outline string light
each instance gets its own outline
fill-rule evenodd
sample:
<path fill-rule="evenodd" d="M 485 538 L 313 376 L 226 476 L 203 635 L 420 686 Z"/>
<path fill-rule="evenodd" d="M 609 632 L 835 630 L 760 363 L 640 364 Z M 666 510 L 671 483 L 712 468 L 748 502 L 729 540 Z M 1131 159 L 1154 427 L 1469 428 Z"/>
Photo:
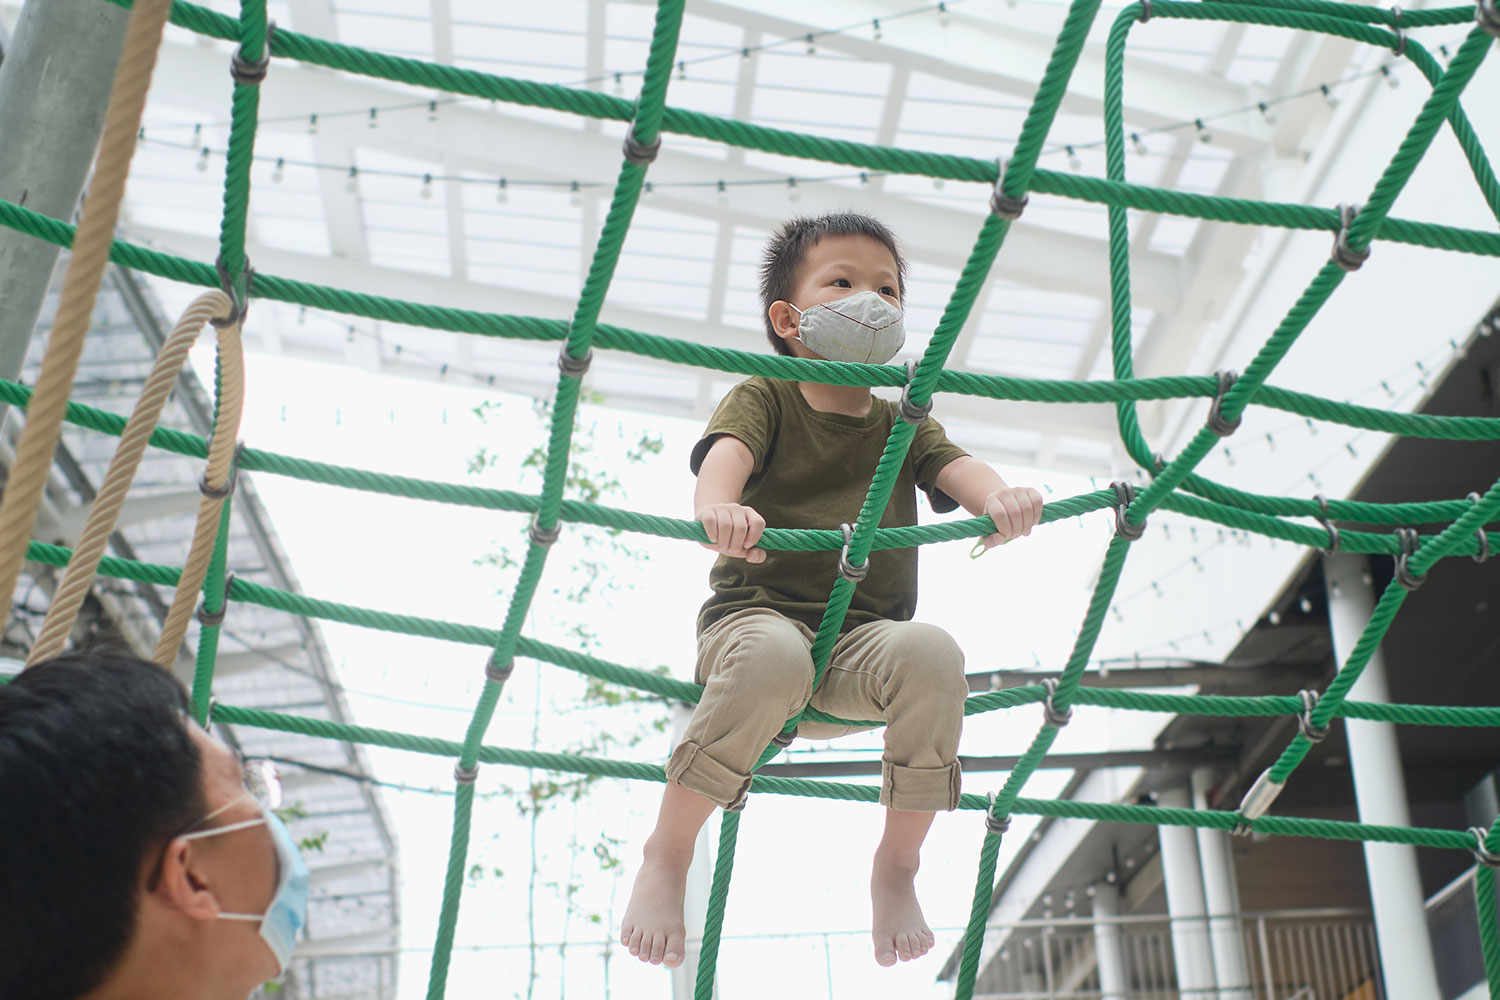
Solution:
<path fill-rule="evenodd" d="M 678 79 L 686 81 L 687 77 L 686 63 L 684 59 L 678 62 L 678 68 L 679 74 Z"/>
<path fill-rule="evenodd" d="M 428 113 L 427 120 L 432 123 L 438 122 L 438 103 L 435 99 L 428 103 Z"/>
<path fill-rule="evenodd" d="M 943 178 L 935 177 L 932 180 L 932 185 L 934 190 L 943 190 L 945 182 Z"/>
<path fill-rule="evenodd" d="M 623 73 L 616 72 L 614 75 L 614 95 L 618 97 L 624 97 Z"/>
<path fill-rule="evenodd" d="M 571 182 L 569 202 L 572 207 L 578 207 L 582 205 L 583 199 L 579 182 L 575 180 Z"/>
<path fill-rule="evenodd" d="M 1071 169 L 1077 171 L 1082 168 L 1082 161 L 1075 149 L 1072 145 L 1066 145 L 1065 149 L 1068 159 L 1068 164 Z"/>
<path fill-rule="evenodd" d="M 800 201 L 801 196 L 797 186 L 797 182 L 795 177 L 788 177 L 787 181 L 788 191 L 788 200 L 795 203 Z"/>
<path fill-rule="evenodd" d="M 367 126 L 372 129 L 376 128 L 378 125 L 378 109 L 374 107 L 370 107 L 368 117 Z"/>
<path fill-rule="evenodd" d="M 496 200 L 498 204 L 506 204 L 509 199 L 506 179 L 502 176 L 498 181 Z"/>
<path fill-rule="evenodd" d="M 1379 69 L 1386 81 L 1387 85 L 1390 89 L 1397 89 L 1400 85 L 1400 81 L 1398 77 L 1394 75 L 1391 66 L 1385 65 Z"/>
<path fill-rule="evenodd" d="M 1330 108 L 1336 108 L 1339 102 L 1338 99 L 1328 84 L 1320 84 L 1319 88 L 1323 96 L 1325 101 Z"/>
<path fill-rule="evenodd" d="M 309 115 L 308 128 L 308 134 L 317 134 L 318 128 L 318 115 L 315 113 Z"/>
<path fill-rule="evenodd" d="M 806 43 L 806 55 L 811 56 L 816 55 L 815 34 L 808 32 L 805 37 Z"/>
<path fill-rule="evenodd" d="M 1206 127 L 1202 118 L 1198 118 L 1193 121 L 1197 132 L 1198 141 L 1205 143 L 1210 143 L 1213 137 Z"/>
<path fill-rule="evenodd" d="M 725 183 L 722 179 L 718 181 L 717 192 L 717 200 L 719 204 L 727 204 L 729 200 L 729 192 Z"/>
<path fill-rule="evenodd" d="M 350 166 L 348 172 L 345 184 L 345 192 L 351 194 L 356 194 L 358 190 L 357 180 L 358 174 L 357 166 Z"/>
<path fill-rule="evenodd" d="M 872 19 L 873 39 L 879 41 L 883 39 L 883 33 L 881 28 L 879 18 Z"/>
<path fill-rule="evenodd" d="M 208 146 L 204 146 L 198 159 L 195 166 L 198 172 L 206 172 L 209 164 L 210 150 Z"/>
<path fill-rule="evenodd" d="M 1259 101 L 1257 106 L 1263 118 L 1267 125 L 1274 125 L 1277 120 L 1277 116 L 1266 101 Z"/>
<path fill-rule="evenodd" d="M 1138 132 L 1132 132 L 1130 136 L 1133 148 L 1138 156 L 1144 157 L 1149 154 L 1149 150 L 1145 143 Z"/>
<path fill-rule="evenodd" d="M 278 158 L 276 162 L 271 175 L 271 179 L 273 183 L 281 183 L 284 178 L 284 171 L 285 163 L 284 158 Z"/>
<path fill-rule="evenodd" d="M 937 5 L 937 18 L 940 26 L 946 27 L 950 24 L 951 16 L 946 2 L 939 2 Z"/>

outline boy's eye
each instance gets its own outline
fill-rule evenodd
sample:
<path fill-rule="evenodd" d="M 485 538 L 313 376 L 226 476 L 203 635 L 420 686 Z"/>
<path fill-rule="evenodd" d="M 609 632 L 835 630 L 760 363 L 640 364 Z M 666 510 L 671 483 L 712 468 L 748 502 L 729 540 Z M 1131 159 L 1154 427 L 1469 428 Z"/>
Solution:
<path fill-rule="evenodd" d="M 834 280 L 832 284 L 838 287 L 852 287 L 848 279 L 839 278 Z"/>
<path fill-rule="evenodd" d="M 880 290 L 880 294 L 895 297 L 897 293 L 894 289 L 889 286 L 883 286 Z"/>

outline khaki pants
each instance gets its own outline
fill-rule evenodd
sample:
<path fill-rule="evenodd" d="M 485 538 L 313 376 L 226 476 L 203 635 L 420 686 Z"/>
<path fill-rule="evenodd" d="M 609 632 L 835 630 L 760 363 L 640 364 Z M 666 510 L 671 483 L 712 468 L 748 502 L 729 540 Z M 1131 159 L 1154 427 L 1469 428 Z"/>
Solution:
<path fill-rule="evenodd" d="M 879 802 L 894 809 L 910 811 L 952 810 L 959 802 L 961 770 L 956 757 L 967 690 L 961 650 L 943 629 L 917 622 L 879 621 L 856 626 L 838 639 L 818 691 L 811 692 L 813 630 L 770 609 L 755 608 L 733 612 L 700 634 L 695 679 L 705 686 L 704 694 L 666 768 L 666 777 L 728 809 L 742 808 L 750 783 L 750 770 L 771 740 L 810 698 L 813 708 L 847 720 L 884 720 L 886 726 Z M 803 721 L 798 735 L 821 740 L 856 731 L 858 727 Z"/>

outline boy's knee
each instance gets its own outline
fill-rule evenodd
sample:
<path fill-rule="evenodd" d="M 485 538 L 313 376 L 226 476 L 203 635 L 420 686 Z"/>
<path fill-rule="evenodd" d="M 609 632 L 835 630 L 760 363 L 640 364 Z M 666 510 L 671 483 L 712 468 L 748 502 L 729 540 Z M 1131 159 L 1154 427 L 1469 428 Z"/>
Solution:
<path fill-rule="evenodd" d="M 725 668 L 735 672 L 735 684 L 753 692 L 758 697 L 785 700 L 799 709 L 811 694 L 813 668 L 808 645 L 793 627 L 756 623 L 737 631 L 725 653 Z"/>
<path fill-rule="evenodd" d="M 905 624 L 898 634 L 894 653 L 898 658 L 904 680 L 931 687 L 936 693 L 957 694 L 959 698 L 967 697 L 967 683 L 964 671 L 964 654 L 954 639 L 943 629 L 926 623 L 911 622 Z"/>

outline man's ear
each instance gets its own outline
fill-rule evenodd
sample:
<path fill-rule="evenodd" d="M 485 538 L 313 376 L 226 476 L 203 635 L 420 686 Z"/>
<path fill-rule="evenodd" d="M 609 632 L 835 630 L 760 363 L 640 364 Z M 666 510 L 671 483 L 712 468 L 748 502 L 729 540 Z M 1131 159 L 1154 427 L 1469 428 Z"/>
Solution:
<path fill-rule="evenodd" d="M 160 901 L 193 919 L 214 920 L 221 911 L 212 881 L 203 864 L 204 853 L 194 849 L 193 842 L 175 837 L 168 845 L 164 854 L 160 878 L 151 894 Z"/>
<path fill-rule="evenodd" d="M 768 316 L 771 322 L 773 330 L 778 337 L 784 340 L 789 340 L 797 336 L 800 316 L 786 300 L 777 300 L 771 304 L 768 310 Z"/>

